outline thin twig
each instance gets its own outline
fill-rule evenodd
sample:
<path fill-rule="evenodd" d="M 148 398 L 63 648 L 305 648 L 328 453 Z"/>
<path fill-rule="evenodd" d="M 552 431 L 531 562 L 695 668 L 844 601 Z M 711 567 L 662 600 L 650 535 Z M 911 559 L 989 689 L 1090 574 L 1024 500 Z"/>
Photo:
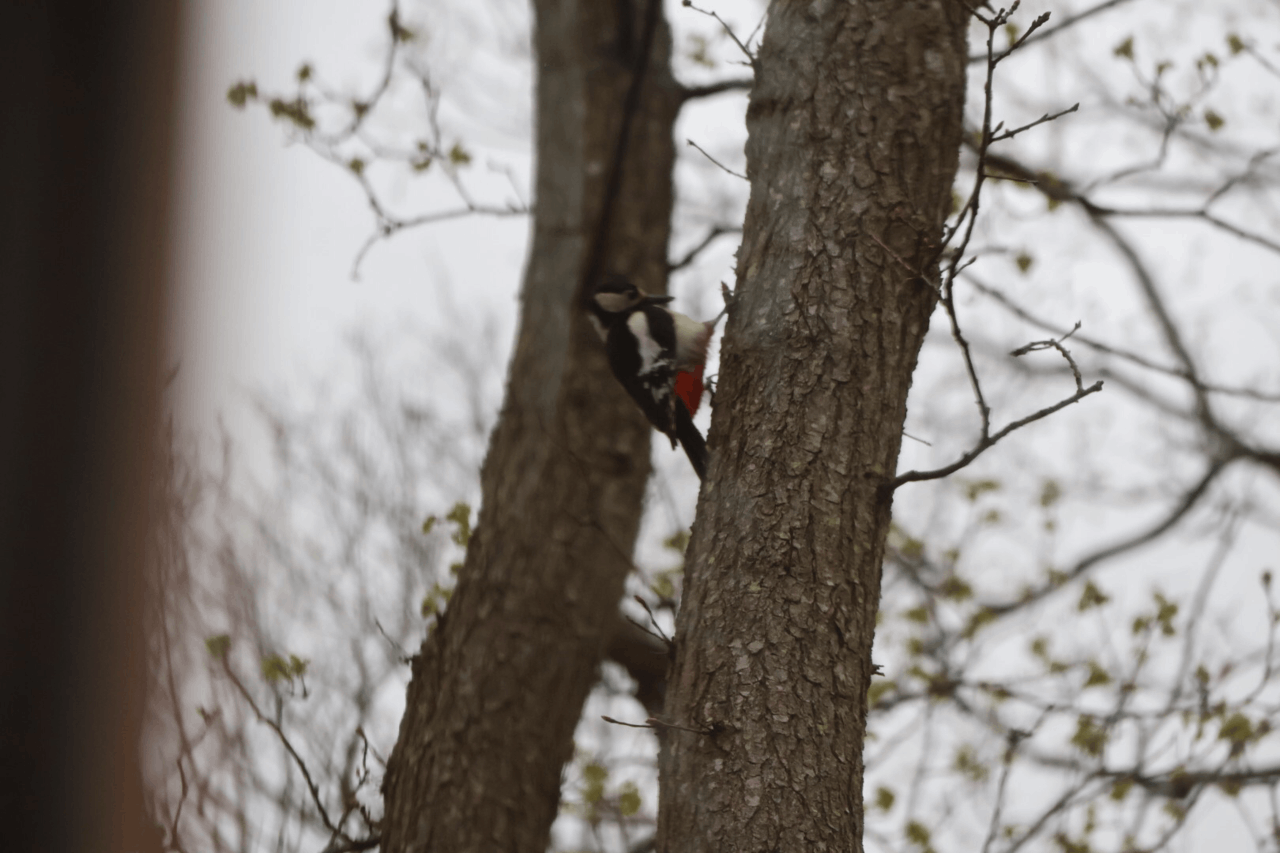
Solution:
<path fill-rule="evenodd" d="M 710 728 L 700 729 L 667 722 L 655 717 L 648 717 L 644 724 L 637 724 L 624 722 L 609 716 L 602 715 L 601 719 L 608 723 L 625 727 L 655 729 L 673 729 L 706 736 L 714 734 L 715 730 Z"/>
<path fill-rule="evenodd" d="M 1007 735 L 1007 745 L 1000 776 L 998 781 L 994 807 L 987 835 L 982 848 L 982 853 L 988 853 L 998 833 L 1000 821 L 1008 780 L 1011 774 L 1019 743 L 1031 733 L 1011 731 Z M 1042 713 L 1041 720 L 1046 716 Z"/>
<path fill-rule="evenodd" d="M 735 91 L 750 90 L 754 85 L 754 78 L 736 78 L 703 85 L 683 87 L 680 93 L 680 98 L 683 103 L 695 99 L 709 97 L 729 91 Z"/>
<path fill-rule="evenodd" d="M 1100 216 L 1138 218 L 1194 218 L 1201 219 L 1216 228 L 1246 241 L 1262 247 L 1276 253 L 1280 253 L 1280 242 L 1262 235 L 1247 230 L 1223 219 L 1212 213 L 1205 207 L 1193 209 L 1126 209 L 1090 204 L 1089 209 Z"/>
<path fill-rule="evenodd" d="M 359 853 L 363 851 L 370 850 L 380 845 L 382 841 L 379 834 L 365 838 L 359 839 L 341 839 L 338 845 L 331 844 L 324 849 L 323 853 Z"/>
<path fill-rule="evenodd" d="M 1128 361 L 1138 367 L 1181 379 L 1191 380 L 1184 369 L 1159 363 L 1137 353 L 1117 347 L 1084 335 L 1073 335 L 1074 340 L 1099 352 Z M 1016 317 L 1053 334 L 1062 335 L 1062 328 L 1035 315 L 999 290 L 968 273 L 965 280 L 979 292 L 995 301 Z M 1208 392 L 1254 399 L 1261 402 L 1280 403 L 1280 392 L 1266 392 L 1244 387 L 1230 386 L 1202 381 L 1202 385 Z"/>
<path fill-rule="evenodd" d="M 1038 588 L 1022 592 L 1015 598 L 1002 602 L 983 603 L 980 608 L 996 617 L 1024 607 L 1045 597 L 1054 591 L 1065 588 L 1069 582 L 1081 576 L 1096 565 L 1154 541 L 1170 530 L 1199 503 L 1207 493 L 1210 486 L 1227 466 L 1229 459 L 1211 463 L 1197 482 L 1188 489 L 1164 518 L 1145 530 L 1093 552 L 1080 560 L 1049 583 Z"/>
<path fill-rule="evenodd" d="M 1268 60 L 1252 45 L 1242 41 L 1241 46 L 1244 52 L 1250 56 L 1262 66 L 1263 68 L 1274 76 L 1280 77 L 1280 68 L 1278 68 Z"/>
<path fill-rule="evenodd" d="M 961 241 L 952 252 L 946 266 L 946 272 L 937 288 L 940 300 L 948 316 L 953 337 L 960 349 L 980 413 L 981 421 L 980 444 L 990 441 L 990 410 L 986 403 L 970 348 L 959 322 L 954 303 L 954 282 L 961 269 L 960 265 L 972 237 L 980 207 L 982 189 L 986 175 L 985 165 L 992 138 L 993 90 L 994 73 L 998 61 L 994 55 L 994 39 L 996 30 L 1006 23 L 1010 14 L 1018 7 L 1018 0 L 1014 1 L 1010 10 L 1002 10 L 990 20 L 975 11 L 975 16 L 988 26 L 987 51 L 988 61 L 984 83 L 984 101 L 982 126 L 974 183 L 969 196 L 954 225 L 949 231 L 945 230 L 937 252 L 940 258 L 963 223 L 965 227 Z"/>
<path fill-rule="evenodd" d="M 359 270 L 366 255 L 375 244 L 402 230 L 472 216 L 489 216 L 502 218 L 512 216 L 523 216 L 532 213 L 531 209 L 512 206 L 502 207 L 469 204 L 464 207 L 424 214 L 404 219 L 393 217 L 384 213 L 379 216 L 379 224 L 358 251 L 353 262 L 351 274 L 353 279 L 359 280 Z M 375 200 L 372 195 L 368 198 L 371 206 L 375 206 Z"/>
<path fill-rule="evenodd" d="M 1238 511 L 1231 510 L 1229 514 L 1219 540 L 1192 598 L 1191 611 L 1181 633 L 1183 641 L 1177 673 L 1172 682 L 1172 690 L 1165 705 L 1166 713 L 1173 713 L 1181 696 L 1190 669 L 1197 635 L 1212 589 L 1228 556 L 1236 543 Z"/>
<path fill-rule="evenodd" d="M 906 483 L 937 479 L 948 476 L 972 463 L 977 457 L 1011 433 L 1048 416 L 1102 390 L 1104 382 L 1098 381 L 1092 385 L 1077 392 L 1073 395 L 1010 424 L 986 439 L 978 442 L 974 447 L 957 461 L 945 467 L 929 471 L 910 471 L 894 478 L 888 485 L 893 490 Z"/>
<path fill-rule="evenodd" d="M 1252 177 L 1260 164 L 1280 152 L 1280 148 L 1270 148 L 1255 152 L 1250 158 L 1244 169 L 1237 174 L 1232 176 L 1222 183 L 1205 201 L 1203 206 L 1206 210 L 1215 202 L 1229 191 Z"/>
<path fill-rule="evenodd" d="M 311 776 L 305 762 L 296 750 L 288 737 L 278 723 L 264 714 L 248 690 L 230 667 L 229 652 L 224 652 L 221 659 L 224 671 L 232 683 L 258 719 L 273 731 L 300 771 L 309 790 L 311 797 L 326 828 L 337 836 L 342 836 L 341 830 L 332 821 L 323 803 L 318 787 Z"/>
<path fill-rule="evenodd" d="M 1046 28 L 1037 33 L 1031 38 L 1024 36 L 1016 45 L 1003 52 L 1000 56 L 1001 60 L 1016 48 L 1030 43 L 1048 38 L 1099 13 L 1103 12 L 1122 4 L 1128 0 L 1106 0 L 1096 6 L 1075 15 L 1066 17 L 1055 26 Z M 968 57 L 969 64 L 985 61 L 988 57 L 983 54 L 975 54 Z"/>
<path fill-rule="evenodd" d="M 695 148 L 714 164 L 729 174 L 747 181 L 748 179 L 746 175 L 734 171 L 721 163 L 713 157 L 704 149 L 692 140 L 688 139 L 687 144 Z"/>
<path fill-rule="evenodd" d="M 267 104 L 294 104 L 300 115 L 284 114 L 293 120 L 292 134 L 313 153 L 347 173 L 358 183 L 375 218 L 374 229 L 358 250 L 351 268 L 351 278 L 358 280 L 362 263 L 375 244 L 406 229 L 472 215 L 523 215 L 531 212 L 509 171 L 505 169 L 518 201 L 504 206 L 476 203 L 459 173 L 459 164 L 470 161 L 468 156 L 456 160 L 455 146 L 447 145 L 439 120 L 440 95 L 425 71 L 409 68 L 421 84 L 426 103 L 426 139 L 407 149 L 380 143 L 367 129 L 368 121 L 390 90 L 398 69 L 404 69 L 401 46 L 411 36 L 401 21 L 398 3 L 392 0 L 386 22 L 389 39 L 378 80 L 368 94 L 352 97 L 322 83 L 313 69 L 299 75 L 298 86 L 291 98 L 254 95 L 254 100 Z M 374 161 L 399 161 L 421 172 L 436 163 L 462 202 L 464 207 L 411 217 L 396 216 L 387 209 L 365 173 L 370 156 Z M 314 101 L 324 105 L 348 105 L 351 117 L 335 130 L 326 133 L 310 110 Z"/>
<path fill-rule="evenodd" d="M 653 629 L 657 634 L 657 636 L 665 642 L 669 648 L 673 645 L 672 641 L 658 623 L 648 603 L 639 595 L 632 596 L 647 613 Z"/>
<path fill-rule="evenodd" d="M 1068 350 L 1062 346 L 1062 342 L 1074 335 L 1081 327 L 1081 322 L 1077 321 L 1073 328 L 1059 338 L 1029 343 L 1010 352 L 1011 357 L 1020 357 L 1029 353 L 1052 348 L 1057 350 L 1068 363 L 1077 387 L 1077 391 L 1083 390 L 1083 382 L 1081 373 L 1074 359 Z"/>
<path fill-rule="evenodd" d="M 382 625 L 379 619 L 375 618 L 374 621 L 376 627 L 379 632 L 388 643 L 397 653 L 399 661 L 403 664 L 408 664 L 412 663 L 412 656 L 394 639 L 390 635 Z"/>
<path fill-rule="evenodd" d="M 709 16 L 715 19 L 747 58 L 749 64 L 754 65 L 756 57 L 738 37 L 731 27 L 713 10 L 705 10 L 694 5 L 692 0 L 682 0 L 682 5 L 702 14 Z"/>
<path fill-rule="evenodd" d="M 1170 350 L 1182 364 L 1195 397 L 1198 416 L 1204 426 L 1212 432 L 1220 432 L 1210 402 L 1201 382 L 1196 364 L 1182 338 L 1181 332 L 1173 320 L 1152 274 L 1131 243 L 1102 215 L 1088 211 L 1094 225 L 1107 236 L 1128 263 L 1135 279 L 1160 327 Z"/>
<path fill-rule="evenodd" d="M 1070 366 L 1076 381 L 1076 390 L 1073 395 L 1010 424 L 995 434 L 991 433 L 991 410 L 986 401 L 970 345 L 960 322 L 954 298 L 955 279 L 977 258 L 965 259 L 980 210 L 982 189 L 987 176 L 986 165 L 990 148 L 995 141 L 1009 138 L 1028 129 L 1074 111 L 1074 107 L 1054 115 L 1047 115 L 1029 125 L 998 135 L 993 128 L 993 89 L 995 69 L 1000 61 L 1022 45 L 1049 20 L 1049 12 L 1038 16 L 1023 35 L 1003 54 L 997 55 L 994 48 L 995 33 L 1006 24 L 1019 5 L 1019 1 L 989 17 L 974 9 L 970 11 L 988 28 L 987 47 L 987 65 L 984 86 L 983 120 L 976 144 L 978 159 L 973 187 L 953 226 L 945 230 L 936 257 L 949 253 L 945 272 L 936 290 L 950 323 L 952 336 L 959 348 L 980 415 L 980 433 L 976 444 L 956 462 L 932 471 L 913 471 L 897 476 L 886 485 L 892 490 L 906 483 L 944 477 L 969 465 L 983 452 L 1014 431 L 1052 414 L 1102 389 L 1101 380 L 1085 389 L 1078 367 L 1061 342 L 1041 342 L 1027 350 L 1052 347 L 1058 349 Z M 877 242 L 909 270 L 910 266 L 876 237 Z M 963 225 L 963 234 L 954 249 L 947 248 Z"/>
<path fill-rule="evenodd" d="M 1068 108 L 1052 114 L 1047 113 L 1043 115 L 1038 119 L 1020 127 L 1000 133 L 992 137 L 990 141 L 992 143 L 998 142 L 1010 139 L 1023 132 L 1044 123 L 1050 122 L 1068 114 L 1076 112 L 1081 104 L 1077 103 Z"/>
<path fill-rule="evenodd" d="M 168 827 L 169 837 L 168 844 L 170 848 L 181 852 L 185 850 L 180 838 L 178 829 L 184 805 L 189 793 L 189 784 L 183 766 L 183 759 L 184 755 L 180 753 L 176 762 L 180 780 L 181 792 L 179 800 Z"/>
<path fill-rule="evenodd" d="M 906 270 L 915 276 L 924 278 L 921 271 L 913 267 L 896 252 L 885 243 L 874 232 L 867 235 L 883 249 Z"/>
<path fill-rule="evenodd" d="M 717 238 L 726 234 L 741 232 L 741 226 L 733 226 L 717 225 L 712 227 L 704 239 L 686 253 L 683 257 L 676 261 L 668 263 L 668 273 L 674 272 L 688 266 Z"/>
<path fill-rule="evenodd" d="M 601 719 L 606 722 L 615 725 L 627 727 L 646 729 L 651 729 L 655 727 L 647 722 L 643 724 L 638 724 L 621 721 L 606 715 L 602 715 Z"/>
<path fill-rule="evenodd" d="M 1093 203 L 1064 181 L 1044 181 L 1038 188 L 1048 197 L 1060 201 L 1070 201 L 1080 206 L 1089 217 L 1092 224 L 1107 237 L 1126 262 L 1159 327 L 1169 349 L 1182 365 L 1182 370 L 1194 396 L 1197 420 L 1204 431 L 1234 449 L 1238 456 L 1243 443 L 1218 422 L 1205 384 L 1199 377 L 1199 370 L 1167 308 L 1154 276 L 1129 239 L 1124 236 L 1110 220 L 1114 212 Z M 1035 174 L 1030 169 L 1007 157 L 992 158 L 1002 169 L 1017 174 Z M 1250 454 L 1265 464 L 1270 464 L 1271 452 L 1253 449 Z"/>

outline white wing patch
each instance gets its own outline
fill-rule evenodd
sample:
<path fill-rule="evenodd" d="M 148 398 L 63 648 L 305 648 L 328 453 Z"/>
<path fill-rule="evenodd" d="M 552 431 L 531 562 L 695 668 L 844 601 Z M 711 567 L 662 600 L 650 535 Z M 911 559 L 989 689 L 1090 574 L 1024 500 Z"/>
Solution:
<path fill-rule="evenodd" d="M 647 319 L 643 312 L 637 311 L 627 319 L 627 326 L 637 341 L 641 362 L 639 374 L 643 376 L 658 367 L 670 368 L 669 360 L 664 357 L 663 347 L 652 337 Z"/>

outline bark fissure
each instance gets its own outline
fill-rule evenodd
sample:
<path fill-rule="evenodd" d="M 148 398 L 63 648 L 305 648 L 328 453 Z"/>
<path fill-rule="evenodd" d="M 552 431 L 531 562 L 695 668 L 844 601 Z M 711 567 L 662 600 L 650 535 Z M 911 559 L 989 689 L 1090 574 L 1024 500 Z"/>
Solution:
<path fill-rule="evenodd" d="M 862 745 L 881 563 L 891 511 L 883 486 L 894 473 L 911 376 L 935 301 L 935 293 L 893 255 L 920 269 L 935 258 L 958 158 L 964 95 L 966 9 L 956 0 L 869 0 L 773 4 L 756 65 L 757 80 L 748 111 L 747 159 L 751 190 L 711 432 L 712 463 L 695 522 L 666 715 L 673 723 L 715 732 L 705 737 L 676 729 L 665 734 L 658 848 L 664 850 L 861 850 Z"/>

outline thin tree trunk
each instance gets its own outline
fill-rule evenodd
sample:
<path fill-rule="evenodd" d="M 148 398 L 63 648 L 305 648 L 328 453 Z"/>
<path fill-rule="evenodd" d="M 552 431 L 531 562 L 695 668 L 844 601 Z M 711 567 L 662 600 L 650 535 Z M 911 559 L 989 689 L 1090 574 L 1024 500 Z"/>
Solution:
<path fill-rule="evenodd" d="M 482 473 L 483 505 L 457 589 L 414 661 L 403 722 L 386 776 L 383 851 L 544 851 L 557 808 L 562 766 L 572 755 L 574 729 L 613 629 L 649 473 L 649 427 L 608 372 L 601 344 L 580 309 L 577 296 L 600 217 L 629 85 L 642 41 L 646 4 L 535 0 L 535 43 L 538 62 L 536 211 L 518 334 L 503 408 Z M 669 34 L 659 19 L 638 110 L 634 119 L 603 267 L 630 274 L 646 288 L 660 289 L 665 283 L 674 155 L 672 127 L 680 98 L 669 72 Z"/>
<path fill-rule="evenodd" d="M 663 851 L 860 851 L 866 695 L 891 495 L 882 488 L 895 469 L 911 378 L 937 295 L 915 270 L 934 262 L 958 160 L 965 86 L 967 11 L 959 0 L 772 3 L 748 112 L 747 159 L 751 190 L 711 432 L 712 464 L 694 527 L 665 720 L 679 727 L 664 730 L 658 848 Z"/>

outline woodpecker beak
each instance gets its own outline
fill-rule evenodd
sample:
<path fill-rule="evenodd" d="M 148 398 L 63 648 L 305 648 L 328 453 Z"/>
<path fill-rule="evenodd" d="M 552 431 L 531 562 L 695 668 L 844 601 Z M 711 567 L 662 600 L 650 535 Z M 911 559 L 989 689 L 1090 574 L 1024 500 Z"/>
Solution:
<path fill-rule="evenodd" d="M 668 304 L 674 300 L 674 296 L 670 295 L 650 295 L 646 294 L 641 301 L 644 303 L 662 305 Z"/>

